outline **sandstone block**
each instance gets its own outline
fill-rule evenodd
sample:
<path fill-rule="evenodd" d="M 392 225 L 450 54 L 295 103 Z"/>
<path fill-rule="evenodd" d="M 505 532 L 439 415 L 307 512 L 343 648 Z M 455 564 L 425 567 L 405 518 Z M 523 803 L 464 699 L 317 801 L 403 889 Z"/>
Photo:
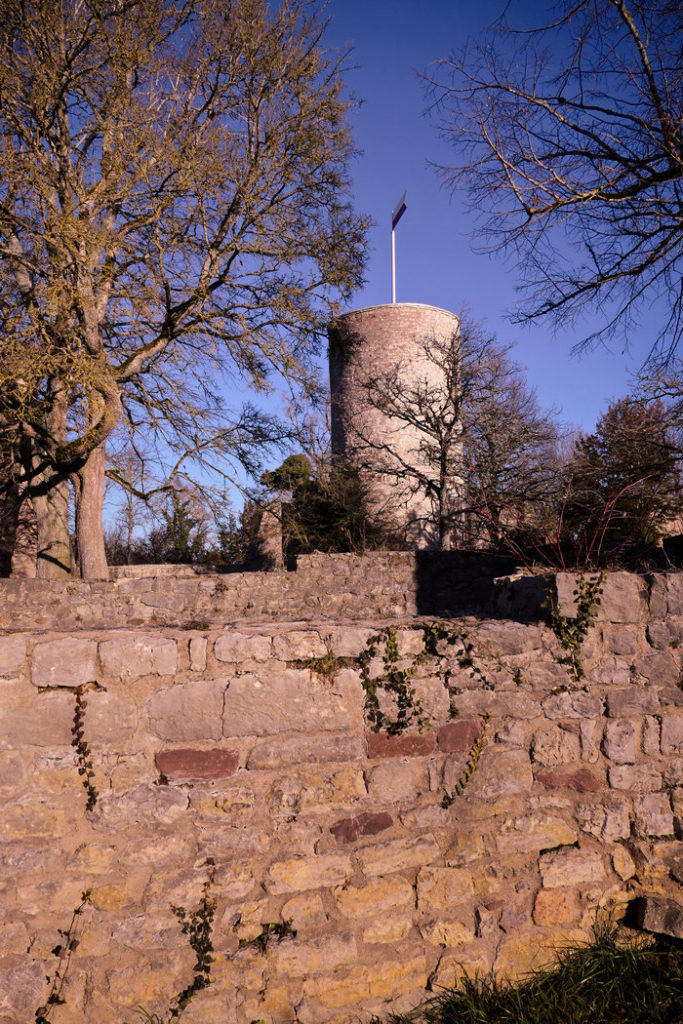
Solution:
<path fill-rule="evenodd" d="M 342 915 L 351 919 L 389 916 L 395 912 L 403 913 L 414 907 L 415 895 L 412 886 L 408 880 L 398 874 L 388 878 L 379 876 L 368 879 L 362 887 L 351 885 L 336 886 L 332 891 L 337 907 Z"/>
<path fill-rule="evenodd" d="M 636 752 L 640 744 L 640 734 L 633 720 L 613 718 L 607 720 L 605 724 L 603 747 L 603 752 L 608 759 L 619 764 L 633 764 L 636 759 Z"/>
<path fill-rule="evenodd" d="M 248 769 L 265 769 L 305 763 L 337 762 L 362 759 L 364 752 L 364 744 L 359 734 L 325 732 L 320 734 L 306 735 L 302 734 L 274 740 L 259 744 L 252 749 L 248 757 L 247 764 Z"/>
<path fill-rule="evenodd" d="M 189 642 L 189 653 L 190 667 L 193 672 L 202 672 L 206 667 L 208 642 L 206 637 L 196 636 L 192 636 Z"/>
<path fill-rule="evenodd" d="M 663 754 L 675 754 L 683 752 L 683 715 L 670 711 L 662 716 L 661 731 L 661 749 Z"/>
<path fill-rule="evenodd" d="M 655 836 L 669 836 L 674 834 L 674 822 L 668 793 L 650 793 L 645 795 L 634 798 L 634 816 L 637 829 L 640 835 Z"/>
<path fill-rule="evenodd" d="M 115 745 L 116 753 L 123 753 L 126 746 L 135 733 L 139 719 L 139 712 L 134 702 L 120 693 L 101 691 L 87 694 L 84 730 L 90 744 L 97 747 L 104 745 Z"/>
<path fill-rule="evenodd" d="M 612 854 L 612 865 L 616 874 L 625 882 L 636 874 L 636 866 L 634 861 L 629 852 L 622 846 L 617 846 Z"/>
<path fill-rule="evenodd" d="M 362 872 L 369 877 L 383 875 L 431 863 L 437 859 L 440 853 L 438 845 L 431 835 L 425 835 L 417 838 L 401 839 L 364 847 L 356 852 Z"/>
<path fill-rule="evenodd" d="M 49 989 L 45 982 L 45 965 L 25 956 L 18 957 L 7 957 L 0 961 L 0 972 L 4 981 L 0 988 L 0 1010 L 12 1012 L 13 1016 L 6 1020 L 13 1021 L 32 1017 L 42 997 L 47 998 Z M 19 1018 L 13 1015 L 20 1014 Z"/>
<path fill-rule="evenodd" d="M 391 761 L 378 765 L 367 773 L 367 786 L 369 796 L 378 803 L 390 803 L 394 804 L 413 800 L 420 794 L 428 791 L 429 785 L 427 767 L 424 762 L 412 759 L 404 761 Z"/>
<path fill-rule="evenodd" d="M 419 872 L 417 885 L 418 909 L 422 911 L 446 911 L 453 906 L 468 901 L 474 894 L 472 875 L 470 871 L 464 868 L 432 867 L 422 867 Z"/>
<path fill-rule="evenodd" d="M 187 748 L 158 751 L 155 757 L 156 766 L 161 774 L 174 781 L 188 781 L 213 780 L 230 776 L 236 772 L 239 764 L 239 755 L 234 751 L 218 748 L 206 750 Z"/>
<path fill-rule="evenodd" d="M 577 914 L 576 898 L 573 893 L 567 893 L 559 889 L 542 889 L 537 892 L 534 904 L 533 915 L 534 923 L 540 927 L 553 927 L 572 923 L 576 920 Z"/>
<path fill-rule="evenodd" d="M 528 815 L 505 824 L 495 840 L 497 851 L 504 855 L 512 855 L 550 849 L 574 843 L 577 838 L 577 832 L 561 820 L 544 818 Z"/>
<path fill-rule="evenodd" d="M 268 671 L 264 670 L 259 674 L 244 674 L 231 680 L 225 698 L 223 710 L 224 735 L 229 736 L 268 736 L 284 732 L 334 731 L 352 730 L 360 725 L 361 705 L 354 699 L 355 691 L 339 675 L 331 685 L 326 685 L 308 670 L 273 668 Z"/>
<path fill-rule="evenodd" d="M 580 760 L 580 741 L 578 736 L 561 728 L 556 727 L 543 729 L 536 732 L 533 737 L 531 747 L 533 761 L 538 764 L 549 766 L 564 764 Z"/>
<path fill-rule="evenodd" d="M 458 867 L 484 856 L 484 846 L 482 836 L 471 832 L 464 832 L 456 835 L 444 858 L 446 866 Z"/>
<path fill-rule="evenodd" d="M 26 706 L 5 709 L 0 716 L 0 744 L 14 748 L 32 747 L 55 748 L 71 747 L 74 710 L 74 694 L 54 691 L 41 694 L 38 701 Z"/>
<path fill-rule="evenodd" d="M 670 900 L 652 897 L 644 897 L 639 900 L 638 915 L 638 923 L 640 928 L 653 933 L 672 936 L 680 939 L 683 938 L 683 906 Z"/>
<path fill-rule="evenodd" d="M 658 710 L 658 702 L 656 693 L 651 690 L 636 686 L 631 686 L 624 689 L 612 690 L 607 697 L 607 713 L 612 718 L 623 718 L 636 717 L 643 714 L 652 714 Z"/>
<path fill-rule="evenodd" d="M 223 679 L 195 680 L 190 683 L 180 684 L 158 691 L 145 703 L 152 733 L 163 740 L 176 741 L 219 740 L 222 736 L 222 717 L 224 696 L 226 685 Z"/>
<path fill-rule="evenodd" d="M 258 662 L 265 662 L 271 657 L 272 649 L 272 640 L 271 636 L 248 635 L 232 632 L 220 636 L 215 640 L 214 651 L 216 659 L 223 662 L 238 663 L 251 661 Z"/>
<path fill-rule="evenodd" d="M 366 734 L 368 751 L 368 757 L 372 759 L 385 758 L 393 758 L 405 756 L 425 756 L 434 750 L 436 743 L 436 738 L 433 731 L 428 731 L 421 733 L 410 732 L 397 735 L 390 735 L 385 732 L 375 732 L 369 729 Z"/>
<path fill-rule="evenodd" d="M 643 617 L 645 612 L 645 589 L 643 581 L 635 575 L 625 572 L 610 572 L 604 582 L 599 609 L 597 615 L 598 621 L 617 623 L 639 623 Z"/>
<path fill-rule="evenodd" d="M 654 716 L 646 716 L 643 721 L 642 744 L 643 753 L 652 756 L 656 756 L 660 753 L 661 731 L 661 724 L 660 719 Z"/>
<path fill-rule="evenodd" d="M 604 881 L 605 871 L 601 855 L 595 852 L 578 849 L 572 847 L 543 854 L 540 858 L 540 869 L 544 888 L 548 889 L 565 888 L 571 886 Z"/>
<path fill-rule="evenodd" d="M 608 772 L 609 782 L 612 789 L 629 791 L 640 793 L 652 792 L 661 789 L 662 781 L 662 774 L 649 764 L 639 764 L 637 765 L 622 765 L 610 767 Z"/>
<path fill-rule="evenodd" d="M 318 632 L 313 630 L 294 630 L 273 636 L 273 656 L 277 659 L 283 661 L 298 661 L 324 657 L 329 652 L 326 645 Z"/>
<path fill-rule="evenodd" d="M 588 719 L 601 717 L 603 713 L 602 700 L 596 695 L 583 692 L 573 692 L 566 691 L 551 695 L 542 701 L 543 712 L 548 719 Z"/>
<path fill-rule="evenodd" d="M 109 792 L 100 796 L 92 816 L 93 828 L 110 830 L 125 825 L 144 824 L 149 827 L 176 826 L 180 818 L 186 814 L 188 803 L 187 794 L 173 787 L 150 784 L 140 786 L 122 795 Z"/>
<path fill-rule="evenodd" d="M 375 631 L 369 628 L 357 627 L 343 627 L 337 626 L 330 633 L 328 639 L 330 649 L 335 656 L 342 658 L 357 658 L 365 650 L 368 639 L 372 636 Z"/>
<path fill-rule="evenodd" d="M 507 620 L 486 620 L 480 624 L 477 630 L 476 638 L 485 649 L 502 656 L 524 654 L 542 649 L 542 633 L 540 627 L 534 624 L 529 625 Z"/>
<path fill-rule="evenodd" d="M 11 678 L 19 676 L 23 669 L 26 652 L 26 637 L 9 635 L 0 637 L 0 677 L 5 678 Z"/>
<path fill-rule="evenodd" d="M 427 975 L 425 956 L 399 958 L 384 963 L 359 965 L 350 969 L 337 971 L 332 977 L 319 976 L 307 979 L 304 984 L 304 991 L 307 996 L 314 998 L 324 1007 L 335 1008 L 348 1007 L 351 1016 L 356 1014 L 358 1005 L 369 1000 L 383 1000 L 390 999 L 407 992 L 423 992 Z"/>
<path fill-rule="evenodd" d="M 656 651 L 643 657 L 635 659 L 633 666 L 635 673 L 654 685 L 665 686 L 676 686 L 679 678 L 679 671 L 678 666 L 672 654 L 667 651 Z"/>
<path fill-rule="evenodd" d="M 647 626 L 646 633 L 647 639 L 650 645 L 657 650 L 667 650 L 671 639 L 671 635 L 668 623 L 664 622 L 654 622 L 650 621 Z"/>
<path fill-rule="evenodd" d="M 489 800 L 496 799 L 503 795 L 528 792 L 532 788 L 533 780 L 529 756 L 526 751 L 513 749 L 494 752 L 485 745 L 477 768 L 465 791 L 465 797 Z"/>
<path fill-rule="evenodd" d="M 634 629 L 630 628 L 617 627 L 605 632 L 605 638 L 606 648 L 616 655 L 621 656 L 632 655 L 636 653 L 638 648 L 638 634 Z"/>
<path fill-rule="evenodd" d="M 472 916 L 471 912 L 463 912 L 463 917 L 469 917 L 469 922 L 465 923 L 461 920 L 434 920 L 419 926 L 420 933 L 425 940 L 434 945 L 444 946 L 449 949 L 453 949 L 459 946 L 468 946 L 475 940 L 475 933 L 472 921 Z"/>
<path fill-rule="evenodd" d="M 481 721 L 477 719 L 462 720 L 458 719 L 441 726 L 438 731 L 438 744 L 440 750 L 447 753 L 456 752 L 468 752 L 481 735 Z"/>
<path fill-rule="evenodd" d="M 579 805 L 576 812 L 576 817 L 583 831 L 599 839 L 611 842 L 629 837 L 631 829 L 629 801 L 622 798 L 612 801 L 607 808 L 601 804 L 589 804 Z"/>
<path fill-rule="evenodd" d="M 350 859 L 347 855 L 337 854 L 329 854 L 312 857 L 292 859 L 274 863 L 268 870 L 264 883 L 267 891 L 277 895 L 299 892 L 337 885 L 345 881 L 354 873 Z"/>
<path fill-rule="evenodd" d="M 581 760 L 593 763 L 598 761 L 600 753 L 600 744 L 603 732 L 601 720 L 592 719 L 590 720 L 581 720 L 580 725 Z"/>
<path fill-rule="evenodd" d="M 352 842 L 362 836 L 375 835 L 391 827 L 393 823 L 391 815 L 386 812 L 366 812 L 351 818 L 340 819 L 330 827 L 330 831 L 340 843 Z"/>
<path fill-rule="evenodd" d="M 307 892 L 293 896 L 283 905 L 280 916 L 283 921 L 291 920 L 293 928 L 301 938 L 314 937 L 320 935 L 327 920 L 327 915 L 320 896 L 317 892 Z"/>
<path fill-rule="evenodd" d="M 9 750 L 0 750 L 0 787 L 15 787 L 21 783 L 25 776 L 24 764 L 21 757 L 17 752 Z"/>
<path fill-rule="evenodd" d="M 136 636 L 123 637 L 101 642 L 99 646 L 100 657 L 105 673 L 110 676 L 125 679 L 137 678 L 146 675 L 159 675 L 164 676 L 173 675 L 177 668 L 177 646 L 175 640 L 156 636 Z"/>
<path fill-rule="evenodd" d="M 96 661 L 97 653 L 97 643 L 93 640 L 70 638 L 65 638 L 36 644 L 31 657 L 31 682 L 38 687 L 78 687 L 92 681 L 97 681 Z"/>
<path fill-rule="evenodd" d="M 353 964 L 358 960 L 358 952 L 356 942 L 351 935 L 341 935 L 337 936 L 328 936 L 303 942 L 298 939 L 294 941 L 288 940 L 273 946 L 269 958 L 284 976 L 307 977 L 323 973 L 331 973 L 341 967 Z"/>

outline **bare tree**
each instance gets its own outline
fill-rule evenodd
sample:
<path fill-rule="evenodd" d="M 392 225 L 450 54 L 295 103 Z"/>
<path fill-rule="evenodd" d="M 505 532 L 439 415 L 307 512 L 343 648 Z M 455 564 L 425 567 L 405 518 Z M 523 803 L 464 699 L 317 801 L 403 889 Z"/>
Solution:
<path fill-rule="evenodd" d="M 487 532 L 494 541 L 503 517 L 529 518 L 531 505 L 557 484 L 548 456 L 558 436 L 551 414 L 542 412 L 518 365 L 509 358 L 509 347 L 500 345 L 478 325 L 462 317 L 459 331 L 446 338 L 425 338 L 418 356 L 424 373 L 420 374 L 400 363 L 372 376 L 359 374 L 356 382 L 370 411 L 367 425 L 361 413 L 346 421 L 348 458 L 371 480 L 374 475 L 396 480 L 402 493 L 406 488 L 419 499 L 412 507 L 424 506 L 419 530 L 424 542 L 445 549 L 472 540 L 472 518 L 486 525 Z M 385 421 L 379 431 L 373 412 L 380 412 Z M 391 520 L 393 509 L 386 507 L 383 514 Z M 405 443 L 406 427 L 410 434 L 410 443 Z M 473 532 L 481 536 L 480 525 Z"/>
<path fill-rule="evenodd" d="M 443 135 L 455 149 L 454 165 L 441 168 L 444 183 L 453 190 L 464 187 L 482 219 L 488 250 L 512 253 L 523 276 L 527 299 L 516 319 L 548 318 L 560 325 L 585 310 L 597 307 L 603 319 L 585 340 L 584 345 L 620 330 L 626 337 L 645 311 L 645 325 L 653 330 L 651 356 L 666 360 L 680 342 L 683 331 L 683 230 L 683 138 L 681 130 L 683 107 L 683 10 L 676 0 L 562 0 L 542 28 L 517 32 L 503 19 L 481 38 L 439 62 L 430 84 Z"/>
<path fill-rule="evenodd" d="M 264 390 L 278 373 L 297 386 L 310 387 L 309 356 L 336 300 L 359 283 L 365 225 L 347 202 L 352 145 L 347 117 L 351 103 L 343 85 L 344 56 L 323 51 L 317 0 L 284 0 L 272 9 L 262 0 L 126 0 L 112 4 L 97 0 L 5 0 L 0 18 L 0 396 L 3 413 L 32 444 L 22 493 L 38 510 L 41 575 L 69 571 L 68 486 L 74 484 L 81 575 L 94 578 L 106 574 L 101 518 L 106 442 L 123 416 L 135 430 L 146 429 L 180 453 L 187 450 L 213 464 L 232 453 L 235 434 L 222 416 L 218 381 L 224 372 L 250 387 Z"/>

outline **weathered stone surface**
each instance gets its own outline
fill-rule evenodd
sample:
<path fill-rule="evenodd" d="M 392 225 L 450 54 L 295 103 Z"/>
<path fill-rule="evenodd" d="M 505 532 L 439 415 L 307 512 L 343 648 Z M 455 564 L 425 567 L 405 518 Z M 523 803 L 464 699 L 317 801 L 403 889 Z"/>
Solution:
<path fill-rule="evenodd" d="M 5 678 L 11 678 L 20 675 L 23 669 L 26 652 L 26 638 L 21 636 L 10 636 L 0 636 L 0 677 Z"/>
<path fill-rule="evenodd" d="M 477 630 L 476 639 L 486 649 L 490 650 L 499 656 L 523 654 L 540 649 L 542 645 L 540 627 L 536 625 L 526 625 L 518 622 L 489 620 L 481 624 Z"/>
<path fill-rule="evenodd" d="M 43 994 L 46 998 L 50 991 L 45 982 L 45 971 L 42 963 L 24 956 L 6 957 L 0 964 L 0 972 L 3 978 L 3 983 L 0 987 L 0 1010 L 10 1011 L 26 1017 L 33 1016 Z M 9 1020 L 13 1021 L 18 1018 L 12 1016 Z"/>
<path fill-rule="evenodd" d="M 636 759 L 636 752 L 640 744 L 640 736 L 634 721 L 626 719 L 608 719 L 605 724 L 603 747 L 604 755 L 614 762 L 621 764 L 633 764 Z"/>
<path fill-rule="evenodd" d="M 674 834 L 674 822 L 668 793 L 651 793 L 643 796 L 635 797 L 633 801 L 635 822 L 638 833 L 642 835 L 653 836 L 668 836 Z"/>
<path fill-rule="evenodd" d="M 78 687 L 97 679 L 96 661 L 97 653 L 97 643 L 92 640 L 72 638 L 63 638 L 36 644 L 31 657 L 31 682 L 38 687 Z"/>
<path fill-rule="evenodd" d="M 595 838 L 611 842 L 629 837 L 631 829 L 629 801 L 624 798 L 618 798 L 606 807 L 601 804 L 585 804 L 579 805 L 576 811 L 576 817 L 583 831 L 594 836 Z"/>
<path fill-rule="evenodd" d="M 326 732 L 312 735 L 301 734 L 272 740 L 265 743 L 261 743 L 252 748 L 247 761 L 247 766 L 250 770 L 274 768 L 291 765 L 307 763 L 330 763 L 360 759 L 364 754 L 364 744 L 359 734 Z"/>
<path fill-rule="evenodd" d="M 544 887 L 548 889 L 560 888 L 596 882 L 602 882 L 605 876 L 605 871 L 602 858 L 599 853 L 570 847 L 565 849 L 554 851 L 540 855 L 540 869 Z"/>
<path fill-rule="evenodd" d="M 159 771 L 171 781 L 208 780 L 228 777 L 236 772 L 239 764 L 239 755 L 234 751 L 218 748 L 205 750 L 188 748 L 158 751 L 154 759 Z"/>
<path fill-rule="evenodd" d="M 638 926 L 644 930 L 657 934 L 669 935 L 679 939 L 683 938 L 683 907 L 678 903 L 654 897 L 641 897 L 638 902 Z"/>
<path fill-rule="evenodd" d="M 451 907 L 460 903 L 466 902 L 474 893 L 471 871 L 465 868 L 443 867 L 422 867 L 419 872 L 417 885 L 418 903 L 418 909 L 429 912 Z"/>
<path fill-rule="evenodd" d="M 285 732 L 298 732 L 352 729 L 359 723 L 360 709 L 353 699 L 353 691 L 338 678 L 329 687 L 306 669 L 277 669 L 261 674 L 246 674 L 232 679 L 225 695 L 223 711 L 224 732 L 225 736 L 267 736 Z"/>
<path fill-rule="evenodd" d="M 652 792 L 661 788 L 662 780 L 661 773 L 651 766 L 646 764 L 630 765 L 614 766 L 610 768 L 608 774 L 610 786 L 617 790 L 629 790 L 639 793 Z"/>
<path fill-rule="evenodd" d="M 135 733 L 139 719 L 139 711 L 134 701 L 120 692 L 107 692 L 101 691 L 88 694 L 85 702 L 86 706 L 84 730 L 89 743 L 94 746 L 111 745 L 118 746 L 118 753 L 123 753 Z"/>
<path fill-rule="evenodd" d="M 285 976 L 306 977 L 334 971 L 341 966 L 347 966 L 356 962 L 358 958 L 357 943 L 351 935 L 342 935 L 333 938 L 328 936 L 316 940 L 300 941 L 286 941 L 273 947 L 271 957 Z"/>
<path fill-rule="evenodd" d="M 577 916 L 577 910 L 576 899 L 573 893 L 564 892 L 560 889 L 553 888 L 539 890 L 535 898 L 533 913 L 534 923 L 540 927 L 551 927 L 568 924 L 574 922 Z"/>
<path fill-rule="evenodd" d="M 661 749 L 663 754 L 674 754 L 683 753 L 683 715 L 669 711 L 662 716 L 661 731 Z"/>
<path fill-rule="evenodd" d="M 401 839 L 365 847 L 358 851 L 357 856 L 361 869 L 366 876 L 372 877 L 428 864 L 436 860 L 440 853 L 438 845 L 430 834 L 416 838 Z"/>
<path fill-rule="evenodd" d="M 612 864 L 615 872 L 622 880 L 626 881 L 631 878 L 636 874 L 636 864 L 628 851 L 623 846 L 619 846 L 612 852 Z"/>
<path fill-rule="evenodd" d="M 323 657 L 329 652 L 318 631 L 306 630 L 293 630 L 273 637 L 273 656 L 282 661 L 297 661 Z"/>
<path fill-rule="evenodd" d="M 607 714 L 613 718 L 624 718 L 635 717 L 642 714 L 650 714 L 658 710 L 658 702 L 656 693 L 641 686 L 632 686 L 628 688 L 609 691 L 607 698 Z"/>
<path fill-rule="evenodd" d="M 365 627 L 335 627 L 328 636 L 329 648 L 335 656 L 342 658 L 356 658 L 365 650 L 368 639 L 372 636 L 375 630 Z"/>
<path fill-rule="evenodd" d="M 354 873 L 350 858 L 344 854 L 329 854 L 312 857 L 290 859 L 274 863 L 267 871 L 264 884 L 268 892 L 278 895 L 317 889 L 336 885 L 345 881 Z"/>
<path fill-rule="evenodd" d="M 548 719 L 588 719 L 600 717 L 603 713 L 603 707 L 602 700 L 597 695 L 583 692 L 572 692 L 566 691 L 547 697 L 542 703 L 543 712 Z"/>
<path fill-rule="evenodd" d="M 372 965 L 359 965 L 350 969 L 340 970 L 330 977 L 313 977 L 304 981 L 304 991 L 307 996 L 315 998 L 322 1006 L 329 1008 L 348 1007 L 352 1016 L 360 1003 L 374 1000 L 379 1002 L 394 998 L 404 992 L 423 993 L 427 975 L 426 961 L 424 955 Z"/>
<path fill-rule="evenodd" d="M 368 757 L 372 759 L 401 757 L 406 756 L 423 756 L 430 753 L 434 750 L 436 742 L 435 734 L 431 731 L 420 733 L 414 733 L 410 732 L 396 735 L 390 735 L 385 732 L 375 732 L 368 729 L 367 736 Z"/>
<path fill-rule="evenodd" d="M 462 720 L 458 719 L 441 726 L 438 731 L 438 745 L 440 750 L 447 753 L 469 751 L 481 735 L 481 721 L 477 719 Z"/>
<path fill-rule="evenodd" d="M 528 792 L 533 786 L 533 778 L 529 756 L 526 751 L 511 750 L 493 751 L 485 746 L 477 768 L 469 783 L 465 792 L 468 797 L 478 799 L 485 798 L 489 800 L 508 794 Z"/>
<path fill-rule="evenodd" d="M 177 668 L 177 646 L 175 640 L 152 636 L 126 636 L 101 642 L 99 646 L 100 657 L 104 671 L 107 675 L 124 679 L 137 678 L 144 675 L 159 675 L 164 676 L 173 675 Z"/>
<path fill-rule="evenodd" d="M 593 763 L 598 761 L 600 753 L 600 748 L 603 732 L 601 719 L 581 720 L 580 728 L 581 759 L 588 762 Z"/>
<path fill-rule="evenodd" d="M 330 831 L 340 843 L 352 842 L 362 836 L 375 835 L 391 827 L 394 821 L 388 812 L 366 812 L 351 818 L 342 819 L 336 822 L 330 827 Z"/>
<path fill-rule="evenodd" d="M 655 716 L 646 716 L 643 721 L 642 744 L 643 753 L 647 755 L 657 757 L 660 751 L 661 731 L 661 724 L 660 719 Z"/>
<path fill-rule="evenodd" d="M 20 748 L 26 746 L 62 749 L 71 745 L 74 710 L 74 694 L 54 691 L 41 694 L 39 707 L 27 705 L 4 709 L 0 715 L 0 744 Z"/>
<path fill-rule="evenodd" d="M 671 652 L 661 652 L 657 651 L 640 658 L 634 659 L 633 668 L 636 675 L 646 679 L 651 685 L 668 686 L 675 686 L 679 678 L 679 671 L 678 666 Z"/>
<path fill-rule="evenodd" d="M 597 615 L 598 621 L 604 622 L 637 624 L 643 616 L 645 605 L 645 588 L 642 580 L 632 574 L 624 572 L 609 572 L 604 583 Z"/>
<path fill-rule="evenodd" d="M 272 638 L 268 636 L 253 636 L 232 632 L 219 636 L 216 640 L 214 646 L 215 657 L 218 661 L 235 663 L 246 661 L 265 662 L 271 657 L 272 649 Z"/>
<path fill-rule="evenodd" d="M 553 727 L 537 731 L 533 737 L 531 746 L 533 762 L 546 766 L 551 766 L 569 763 L 580 760 L 580 741 L 578 736 L 561 728 Z"/>
<path fill-rule="evenodd" d="M 146 708 L 152 733 L 163 740 L 174 741 L 209 741 L 221 739 L 223 733 L 222 716 L 226 683 L 221 679 L 192 680 L 187 686 L 182 684 L 158 691 L 147 701 Z"/>
<path fill-rule="evenodd" d="M 362 886 L 350 885 L 337 886 L 331 891 L 341 915 L 352 919 L 385 916 L 397 912 L 402 913 L 412 908 L 415 902 L 415 893 L 409 881 L 397 874 L 390 877 L 371 877 Z"/>
<path fill-rule="evenodd" d="M 388 803 L 395 804 L 414 800 L 418 795 L 427 791 L 429 787 L 429 780 L 427 766 L 422 759 L 412 758 L 403 761 L 387 761 L 371 769 L 367 774 L 367 786 L 370 797 L 377 803 Z"/>
<path fill-rule="evenodd" d="M 189 653 L 190 667 L 193 672 L 202 672 L 206 668 L 207 658 L 208 641 L 206 637 L 200 636 L 192 636 L 189 642 Z"/>
<path fill-rule="evenodd" d="M 496 848 L 501 855 L 527 854 L 534 851 L 546 850 L 574 843 L 577 838 L 577 831 L 559 819 L 551 820 L 530 815 L 515 819 L 504 825 L 501 831 L 496 837 Z"/>

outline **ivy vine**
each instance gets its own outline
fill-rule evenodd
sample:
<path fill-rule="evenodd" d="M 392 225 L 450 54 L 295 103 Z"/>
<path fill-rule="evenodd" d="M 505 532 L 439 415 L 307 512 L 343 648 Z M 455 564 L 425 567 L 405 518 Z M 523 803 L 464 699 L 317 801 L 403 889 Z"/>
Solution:
<path fill-rule="evenodd" d="M 577 682 L 581 681 L 585 676 L 582 658 L 582 647 L 588 631 L 595 623 L 606 576 L 605 570 L 590 578 L 582 573 L 577 576 L 576 586 L 573 592 L 576 600 L 576 615 L 566 616 L 560 613 L 557 598 L 550 595 L 547 600 L 547 623 L 559 641 L 562 649 L 568 653 L 558 659 L 558 663 L 565 665 L 571 677 Z"/>

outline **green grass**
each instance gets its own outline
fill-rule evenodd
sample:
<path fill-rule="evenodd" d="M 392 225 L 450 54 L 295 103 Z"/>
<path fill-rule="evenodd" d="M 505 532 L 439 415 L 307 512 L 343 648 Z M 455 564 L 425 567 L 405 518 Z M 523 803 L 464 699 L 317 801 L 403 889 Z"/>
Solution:
<path fill-rule="evenodd" d="M 639 941 L 626 945 L 617 941 L 614 930 L 599 931 L 590 945 L 572 948 L 558 953 L 556 968 L 533 973 L 515 985 L 506 985 L 493 978 L 482 979 L 462 978 L 457 988 L 447 992 L 408 1014 L 389 1016 L 388 1024 L 683 1024 L 683 943 L 676 940 Z"/>

